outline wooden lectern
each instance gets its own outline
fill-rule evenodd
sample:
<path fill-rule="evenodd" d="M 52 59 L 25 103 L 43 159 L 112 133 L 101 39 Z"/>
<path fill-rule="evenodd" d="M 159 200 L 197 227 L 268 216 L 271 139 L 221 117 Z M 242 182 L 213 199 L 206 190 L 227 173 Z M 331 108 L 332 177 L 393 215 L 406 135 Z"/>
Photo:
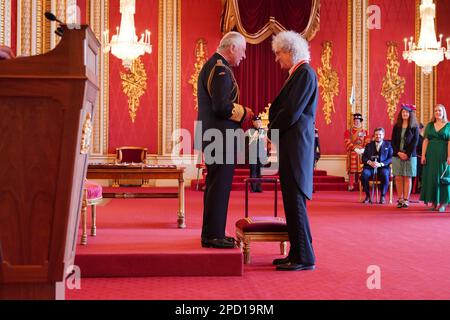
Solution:
<path fill-rule="evenodd" d="M 65 280 L 74 261 L 84 179 L 86 175 L 96 101 L 98 93 L 98 64 L 100 44 L 88 26 L 70 30 L 63 25 L 64 34 L 59 45 L 52 51 L 44 55 L 0 61 L 0 256 L 0 299 L 55 299 L 57 283 Z"/>

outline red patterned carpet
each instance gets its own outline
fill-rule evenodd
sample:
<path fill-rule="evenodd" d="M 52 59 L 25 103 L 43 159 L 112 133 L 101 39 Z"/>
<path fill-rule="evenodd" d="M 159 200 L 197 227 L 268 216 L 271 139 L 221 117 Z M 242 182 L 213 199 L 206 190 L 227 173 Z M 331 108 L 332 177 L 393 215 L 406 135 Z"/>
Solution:
<path fill-rule="evenodd" d="M 67 290 L 67 299 L 112 299 L 191 300 L 202 299 L 229 300 L 252 299 L 257 300 L 340 299 L 450 299 L 450 279 L 448 272 L 450 265 L 449 243 L 450 233 L 450 213 L 431 213 L 423 204 L 413 203 L 410 209 L 398 209 L 389 205 L 359 205 L 357 192 L 318 192 L 309 206 L 311 224 L 317 260 L 316 271 L 288 272 L 275 271 L 271 263 L 272 259 L 279 257 L 279 247 L 277 243 L 256 243 L 252 245 L 252 264 L 243 266 L 243 276 L 150 277 L 132 278 L 82 278 L 80 290 Z M 137 230 L 166 228 L 175 224 L 176 200 L 139 199 L 113 200 L 106 205 L 98 207 L 98 239 L 89 238 L 89 250 L 109 232 L 119 229 L 140 226 Z M 202 193 L 186 190 L 187 232 L 199 236 L 201 223 Z M 232 195 L 227 230 L 229 234 L 234 235 L 234 222 L 243 216 L 243 191 L 234 191 Z M 252 194 L 251 209 L 253 213 L 270 212 L 272 205 L 272 191 L 261 194 Z M 381 269 L 381 289 L 369 290 L 366 284 L 370 274 L 366 272 L 371 265 Z M 113 243 L 123 241 L 117 232 L 118 238 L 110 237 L 111 246 L 119 245 Z M 195 250 L 213 250 L 200 248 L 197 240 L 192 240 L 189 246 L 197 246 Z M 161 238 L 170 243 L 172 239 L 161 234 Z M 137 246 L 130 245 L 130 251 L 138 250 Z"/>

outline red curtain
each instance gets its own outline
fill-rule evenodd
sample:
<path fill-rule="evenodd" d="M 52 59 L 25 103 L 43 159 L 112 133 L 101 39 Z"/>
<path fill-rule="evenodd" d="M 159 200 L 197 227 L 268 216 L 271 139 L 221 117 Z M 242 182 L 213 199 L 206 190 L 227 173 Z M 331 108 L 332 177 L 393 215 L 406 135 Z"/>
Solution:
<path fill-rule="evenodd" d="M 264 111 L 265 107 L 274 99 L 282 86 L 287 76 L 287 71 L 282 71 L 279 66 L 275 61 L 275 57 L 272 51 L 271 44 L 272 38 L 270 37 L 261 43 L 256 45 L 248 44 L 246 55 L 247 57 L 235 71 L 236 78 L 241 90 L 241 103 L 252 108 L 257 113 Z M 270 17 L 274 17 L 286 30 L 293 30 L 300 33 L 306 29 L 309 21 L 313 3 L 313 0 L 285 0 L 281 1 L 277 0 L 239 0 L 238 3 L 241 22 L 247 33 L 256 33 L 268 22 Z"/>
<path fill-rule="evenodd" d="M 240 103 L 251 108 L 255 113 L 263 112 L 265 108 L 276 96 L 288 75 L 287 71 L 282 71 L 279 66 L 275 61 L 275 56 L 272 51 L 271 46 L 272 39 L 268 38 L 263 42 L 257 45 L 248 44 L 246 54 L 247 57 L 234 72 L 241 91 L 240 99 Z"/>
<path fill-rule="evenodd" d="M 306 28 L 309 21 L 313 3 L 313 0 L 242 0 L 238 0 L 239 13 L 241 18 L 242 25 L 248 33 L 256 33 L 268 22 L 270 17 L 274 17 L 279 23 L 289 30 L 294 30 L 298 32 L 303 32 Z"/>

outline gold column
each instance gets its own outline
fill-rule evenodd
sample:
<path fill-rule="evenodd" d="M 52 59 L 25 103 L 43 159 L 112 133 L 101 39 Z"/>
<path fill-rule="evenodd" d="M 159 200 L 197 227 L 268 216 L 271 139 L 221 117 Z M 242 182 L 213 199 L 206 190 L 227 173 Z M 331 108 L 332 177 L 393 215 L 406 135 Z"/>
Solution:
<path fill-rule="evenodd" d="M 17 6 L 17 14 L 18 20 L 17 25 L 18 31 L 17 35 L 18 39 L 17 44 L 17 54 L 21 56 L 30 56 L 32 53 L 32 35 L 31 37 L 32 29 L 32 0 L 18 0 Z"/>
<path fill-rule="evenodd" d="M 159 46 L 158 59 L 158 132 L 158 155 L 165 155 L 171 154 L 172 150 L 172 132 L 181 127 L 181 115 L 180 90 L 181 76 L 180 72 L 181 58 L 180 54 L 181 48 L 181 0 L 159 0 L 159 27 L 158 42 Z"/>
<path fill-rule="evenodd" d="M 99 57 L 99 82 L 100 88 L 93 128 L 91 156 L 102 161 L 107 161 L 108 152 L 109 134 L 108 130 L 109 124 L 109 54 L 101 54 Z M 88 23 L 98 39 L 103 43 L 103 32 L 109 29 L 109 0 L 87 0 L 86 4 L 87 14 L 86 19 Z"/>
<path fill-rule="evenodd" d="M 436 74 L 436 68 L 433 68 L 432 73 L 428 75 L 423 74 L 420 67 L 416 66 L 415 71 L 415 96 L 417 111 L 416 111 L 418 119 L 421 122 L 425 125 L 430 121 L 433 114 L 434 107 L 436 104 L 436 83 L 437 79 Z M 415 5 L 416 10 L 415 15 L 415 39 L 419 39 L 420 33 L 420 0 L 415 0 L 416 4 Z"/>
<path fill-rule="evenodd" d="M 0 44 L 8 46 L 11 46 L 11 0 L 0 0 Z"/>
<path fill-rule="evenodd" d="M 352 111 L 352 106 L 348 103 L 347 114 L 347 125 L 351 127 L 351 114 L 354 112 L 361 113 L 365 120 L 363 124 L 369 131 L 369 31 L 367 27 L 367 16 L 366 12 L 369 0 L 348 0 L 348 44 L 347 48 L 348 60 L 348 92 L 347 92 L 349 100 L 354 86 L 354 91 L 355 103 Z"/>
<path fill-rule="evenodd" d="M 53 36 L 52 36 L 54 29 L 51 24 L 44 16 L 45 11 L 52 11 L 54 0 L 19 0 L 17 3 L 17 33 L 18 37 L 17 42 L 17 49 L 18 55 L 26 56 L 42 54 L 51 50 L 54 46 Z M 56 3 L 66 1 L 64 0 L 56 0 Z"/>

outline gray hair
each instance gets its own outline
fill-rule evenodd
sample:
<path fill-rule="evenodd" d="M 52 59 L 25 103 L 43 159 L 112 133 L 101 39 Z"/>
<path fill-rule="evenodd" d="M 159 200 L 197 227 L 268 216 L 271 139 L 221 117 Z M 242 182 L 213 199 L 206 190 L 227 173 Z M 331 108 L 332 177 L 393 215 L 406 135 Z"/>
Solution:
<path fill-rule="evenodd" d="M 237 32 L 233 31 L 226 33 L 221 40 L 219 45 L 218 50 L 224 50 L 228 48 L 233 45 L 238 45 L 245 46 L 246 42 L 245 37 L 241 34 Z"/>
<path fill-rule="evenodd" d="M 310 54 L 309 45 L 307 41 L 299 34 L 293 31 L 282 31 L 272 38 L 272 50 L 275 52 L 280 50 L 284 52 L 289 52 L 292 56 L 293 63 L 296 64 L 302 60 L 310 61 Z"/>

